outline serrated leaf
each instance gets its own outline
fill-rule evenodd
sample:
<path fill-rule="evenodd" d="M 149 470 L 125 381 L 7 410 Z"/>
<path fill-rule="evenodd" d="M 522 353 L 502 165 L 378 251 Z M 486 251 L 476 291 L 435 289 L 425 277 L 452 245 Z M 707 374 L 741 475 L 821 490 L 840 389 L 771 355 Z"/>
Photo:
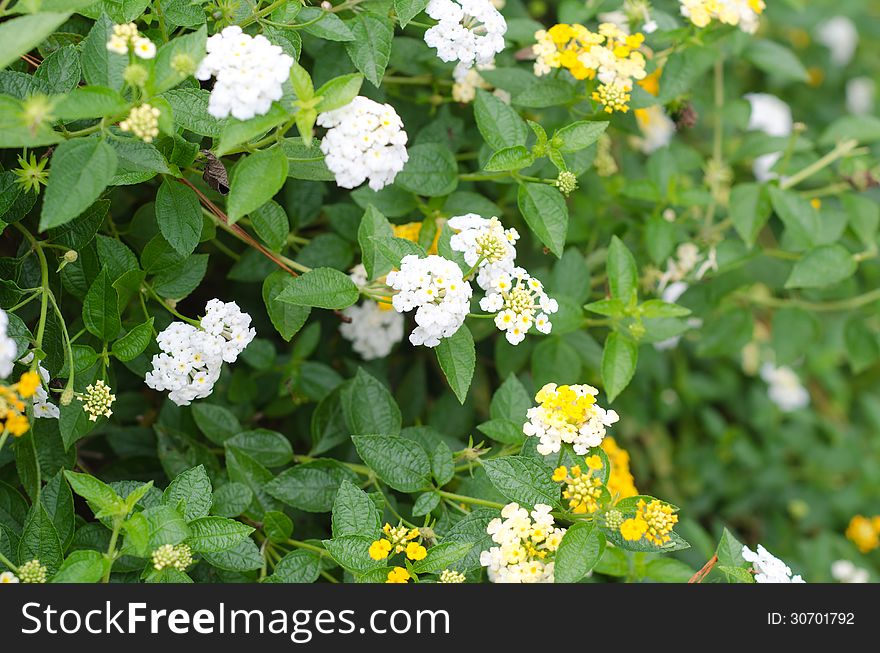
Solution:
<path fill-rule="evenodd" d="M 632 379 L 636 368 L 638 356 L 638 347 L 636 343 L 627 337 L 613 331 L 606 340 L 603 352 L 601 373 L 604 387 L 609 402 L 613 401 L 626 387 Z"/>
<path fill-rule="evenodd" d="M 576 583 L 583 579 L 601 559 L 605 548 L 605 537 L 592 523 L 579 522 L 567 529 L 561 541 L 556 554 L 554 569 L 554 579 L 556 583 Z"/>
<path fill-rule="evenodd" d="M 517 197 L 517 204 L 530 229 L 534 232 L 545 246 L 558 258 L 562 256 L 565 244 L 568 228 L 569 215 L 566 203 L 560 192 L 555 188 L 545 184 L 527 182 L 520 184 Z"/>
<path fill-rule="evenodd" d="M 352 439 L 360 457 L 377 475 L 381 479 L 391 487 L 402 492 L 415 492 L 427 489 L 430 485 L 430 461 L 424 449 L 417 443 L 398 436 L 386 435 L 353 435 Z"/>
<path fill-rule="evenodd" d="M 334 310 L 341 310 L 357 302 L 360 295 L 359 290 L 353 281 L 345 274 L 333 268 L 316 268 L 289 281 L 275 299 L 280 302 L 301 306 L 322 308 Z"/>
<path fill-rule="evenodd" d="M 538 504 L 545 504 L 555 508 L 559 507 L 560 486 L 551 480 L 551 475 L 546 467 L 531 459 L 521 456 L 505 456 L 484 461 L 483 466 L 490 480 L 497 490 L 509 500 L 531 508 Z"/>
<path fill-rule="evenodd" d="M 450 337 L 442 338 L 435 350 L 438 361 L 447 381 L 461 404 L 465 402 L 474 372 L 476 361 L 475 345 L 471 332 L 466 326 L 462 325 L 457 332 Z"/>
<path fill-rule="evenodd" d="M 74 219 L 91 206 L 112 179 L 116 170 L 117 158 L 114 148 L 99 138 L 93 137 L 68 140 L 58 146 L 53 153 L 40 221 L 40 231 L 62 225 Z"/>

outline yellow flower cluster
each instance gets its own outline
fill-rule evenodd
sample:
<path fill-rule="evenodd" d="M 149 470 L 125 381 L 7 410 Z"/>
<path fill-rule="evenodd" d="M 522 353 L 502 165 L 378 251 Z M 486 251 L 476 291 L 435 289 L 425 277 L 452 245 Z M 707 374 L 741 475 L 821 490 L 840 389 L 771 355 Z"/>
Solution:
<path fill-rule="evenodd" d="M 637 495 L 638 491 L 634 483 L 634 478 L 629 468 L 630 456 L 626 450 L 619 446 L 613 437 L 606 435 L 600 446 L 608 457 L 611 468 L 607 486 L 614 501 Z"/>
<path fill-rule="evenodd" d="M 409 572 L 404 568 L 399 566 L 394 568 L 388 572 L 387 577 L 386 584 L 406 584 L 410 577 Z"/>
<path fill-rule="evenodd" d="M 418 542 L 414 541 L 420 534 L 418 528 L 408 529 L 404 526 L 391 527 L 387 522 L 383 528 L 384 536 L 371 544 L 369 548 L 369 555 L 374 560 L 383 560 L 393 553 L 405 553 L 408 559 L 417 561 L 424 559 L 427 554 L 426 548 Z"/>
<path fill-rule="evenodd" d="M 523 425 L 523 431 L 526 436 L 537 437 L 541 440 L 536 450 L 543 455 L 549 455 L 559 451 L 563 443 L 572 444 L 576 455 L 586 455 L 591 447 L 599 446 L 606 433 L 606 427 L 616 423 L 619 418 L 614 410 L 605 410 L 596 404 L 597 389 L 588 385 L 558 385 L 549 382 L 541 388 L 534 398 L 540 404 L 527 411 L 528 422 Z"/>
<path fill-rule="evenodd" d="M 23 400 L 32 397 L 40 386 L 40 377 L 35 371 L 24 372 L 16 384 L 0 386 L 0 428 L 0 433 L 8 433 L 15 437 L 20 437 L 29 430 L 29 423 L 25 414 L 26 405 Z"/>
<path fill-rule="evenodd" d="M 758 29 L 759 19 L 766 6 L 763 0 L 680 0 L 682 15 L 688 18 L 696 26 L 702 28 L 706 27 L 714 20 L 729 25 L 738 26 L 747 33 L 753 33 Z"/>
<path fill-rule="evenodd" d="M 637 505 L 638 510 L 635 516 L 624 521 L 620 526 L 621 535 L 628 541 L 637 541 L 643 538 L 660 547 L 671 540 L 669 534 L 673 529 L 674 525 L 678 522 L 678 518 L 673 507 L 655 498 L 649 504 L 640 499 Z"/>
<path fill-rule="evenodd" d="M 592 455 L 585 458 L 585 463 L 588 469 L 586 473 L 577 465 L 571 467 L 561 466 L 555 469 L 552 478 L 556 482 L 561 482 L 565 484 L 565 489 L 562 494 L 563 498 L 567 500 L 573 513 L 578 514 L 593 513 L 599 510 L 603 487 L 601 479 L 594 477 L 593 473 L 603 468 L 602 459 L 597 455 Z"/>
<path fill-rule="evenodd" d="M 574 24 L 556 24 L 548 30 L 540 30 L 534 34 L 537 42 L 532 49 L 537 58 L 533 70 L 537 76 L 545 75 L 556 69 L 566 69 L 577 80 L 598 79 L 599 85 L 592 98 L 601 103 L 606 112 L 627 111 L 634 79 L 639 80 L 645 77 L 645 58 L 640 49 L 644 41 L 644 35 L 640 33 L 629 35 L 613 23 L 602 23 L 594 33 L 582 25 Z"/>
<path fill-rule="evenodd" d="M 874 549 L 880 547 L 880 514 L 870 518 L 860 515 L 856 515 L 851 520 L 845 532 L 846 537 L 853 542 L 862 553 L 867 553 Z"/>

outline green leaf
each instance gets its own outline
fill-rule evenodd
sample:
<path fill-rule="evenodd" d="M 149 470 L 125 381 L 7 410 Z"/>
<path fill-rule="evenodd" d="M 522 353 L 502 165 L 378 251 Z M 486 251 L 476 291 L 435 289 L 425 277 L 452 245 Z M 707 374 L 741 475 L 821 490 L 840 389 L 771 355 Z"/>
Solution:
<path fill-rule="evenodd" d="M 50 583 L 99 583 L 104 575 L 107 563 L 100 552 L 92 550 L 78 550 L 71 553 L 64 561 L 56 573 L 51 579 Z"/>
<path fill-rule="evenodd" d="M 153 289 L 160 296 L 179 301 L 187 296 L 197 288 L 206 274 L 209 254 L 196 254 L 167 268 L 156 274 L 152 282 Z"/>
<path fill-rule="evenodd" d="M 557 189 L 549 185 L 529 182 L 520 184 L 517 197 L 517 204 L 530 229 L 534 232 L 545 246 L 558 258 L 562 256 L 565 244 L 568 228 L 569 215 L 567 206 L 563 197 Z"/>
<path fill-rule="evenodd" d="M 770 186 L 768 189 L 773 209 L 785 225 L 787 231 L 799 242 L 803 243 L 807 246 L 814 246 L 818 244 L 817 239 L 821 231 L 818 211 L 812 206 L 808 200 L 793 192 L 782 190 L 775 186 Z"/>
<path fill-rule="evenodd" d="M 630 303 L 637 292 L 638 284 L 638 271 L 634 257 L 625 245 L 617 236 L 613 236 L 609 248 L 606 266 L 611 294 L 613 298 L 619 299 L 625 303 Z"/>
<path fill-rule="evenodd" d="M 847 321 L 844 330 L 844 340 L 847 356 L 850 366 L 855 374 L 859 374 L 872 366 L 880 357 L 880 345 L 874 332 L 866 325 L 864 320 L 858 316 Z"/>
<path fill-rule="evenodd" d="M 107 51 L 106 45 L 112 33 L 114 23 L 105 15 L 101 15 L 96 21 L 81 45 L 82 58 L 81 59 L 83 75 L 88 84 L 108 87 L 117 90 L 122 89 L 124 72 L 129 61 L 128 57 Z"/>
<path fill-rule="evenodd" d="M 342 480 L 338 475 L 333 473 L 335 465 L 329 467 L 324 464 L 307 463 L 287 469 L 266 485 L 266 491 L 272 496 L 282 502 L 295 508 L 309 512 L 327 512 L 331 510 Z"/>
<path fill-rule="evenodd" d="M 694 572 L 688 565 L 678 560 L 671 558 L 660 558 L 649 561 L 645 568 L 645 576 L 657 582 L 670 583 L 687 583 L 689 579 L 693 576 Z"/>
<path fill-rule="evenodd" d="M 834 121 L 823 133 L 819 140 L 819 145 L 831 146 L 848 139 L 854 139 L 863 144 L 869 144 L 880 141 L 880 118 L 872 115 L 845 115 Z"/>
<path fill-rule="evenodd" d="M 316 268 L 293 279 L 286 286 L 276 297 L 277 301 L 302 306 L 340 310 L 352 305 L 358 301 L 360 293 L 358 288 L 348 275 L 333 268 Z"/>
<path fill-rule="evenodd" d="M 152 339 L 154 318 L 150 316 L 149 320 L 134 327 L 119 339 L 114 342 L 112 346 L 112 353 L 119 360 L 123 362 L 131 361 L 144 352 Z"/>
<path fill-rule="evenodd" d="M 601 373 L 606 394 L 610 403 L 624 390 L 631 380 L 635 372 L 638 356 L 638 347 L 636 343 L 627 337 L 613 331 L 606 340 L 603 352 Z"/>
<path fill-rule="evenodd" d="M 790 49 L 774 41 L 763 39 L 756 39 L 751 41 L 743 53 L 744 57 L 762 71 L 787 81 L 795 81 L 806 82 L 809 77 L 807 70 Z"/>
<path fill-rule="evenodd" d="M 131 518 L 140 517 L 146 520 L 148 540 L 148 550 L 153 551 L 166 544 L 176 545 L 182 543 L 190 536 L 191 532 L 183 516 L 173 507 L 166 505 L 159 505 L 147 509 L 142 512 L 133 514 Z"/>
<path fill-rule="evenodd" d="M 275 582 L 288 583 L 312 583 L 316 581 L 321 571 L 321 558 L 312 552 L 303 550 L 294 550 L 287 554 L 275 565 L 273 574 L 269 577 Z"/>
<path fill-rule="evenodd" d="M 725 528 L 720 539 L 716 552 L 720 564 L 731 567 L 743 567 L 746 563 L 742 556 L 743 545 L 730 531 Z"/>
<path fill-rule="evenodd" d="M 490 171 L 500 171 L 517 170 L 528 167 L 534 163 L 534 158 L 527 147 L 520 145 L 506 147 L 495 152 L 486 163 L 483 170 Z"/>
<path fill-rule="evenodd" d="M 415 502 L 412 509 L 412 515 L 415 517 L 427 515 L 437 508 L 441 500 L 439 493 L 427 492 L 420 495 Z"/>
<path fill-rule="evenodd" d="M 346 535 L 359 535 L 376 540 L 381 530 L 381 516 L 374 503 L 365 492 L 349 481 L 342 481 L 332 506 L 332 537 L 336 538 Z"/>
<path fill-rule="evenodd" d="M 75 526 L 73 497 L 69 486 L 60 472 L 49 480 L 42 490 L 40 497 L 40 501 L 46 509 L 56 529 L 63 550 L 67 548 L 73 539 Z"/>
<path fill-rule="evenodd" d="M 454 191 L 458 184 L 458 174 L 457 165 L 454 155 L 449 148 L 438 143 L 422 143 L 409 148 L 408 153 L 409 158 L 403 169 L 396 177 L 396 185 L 415 194 L 431 197 L 448 195 Z"/>
<path fill-rule="evenodd" d="M 325 83 L 315 91 L 315 95 L 322 98 L 316 108 L 319 113 L 331 111 L 348 105 L 359 93 L 363 80 L 363 74 L 349 74 L 333 78 Z"/>
<path fill-rule="evenodd" d="M 212 485 L 204 466 L 199 465 L 178 475 L 163 493 L 162 502 L 176 508 L 183 501 L 183 516 L 187 522 L 209 515 L 213 500 L 213 494 Z"/>
<path fill-rule="evenodd" d="M 252 502 L 254 498 L 253 493 L 247 485 L 236 482 L 229 482 L 214 491 L 213 501 L 211 509 L 212 514 L 227 517 L 235 517 L 240 515 L 245 512 Z"/>
<path fill-rule="evenodd" d="M 262 288 L 262 296 L 269 317 L 274 327 L 285 340 L 289 341 L 303 327 L 311 312 L 311 308 L 306 306 L 300 306 L 277 300 L 278 296 L 285 293 L 293 283 L 294 278 L 284 271 L 276 270 L 265 278 Z"/>
<path fill-rule="evenodd" d="M 385 385 L 367 372 L 364 368 L 359 367 L 355 376 L 343 389 L 341 399 L 346 423 L 351 433 L 384 433 L 395 435 L 399 434 L 402 422 L 401 411 L 393 396 Z"/>
<path fill-rule="evenodd" d="M 548 469 L 533 459 L 520 456 L 506 456 L 483 461 L 483 466 L 489 479 L 497 490 L 509 500 L 532 508 L 537 504 L 545 504 L 555 508 L 559 507 L 560 486 L 551 480 L 551 475 Z"/>
<path fill-rule="evenodd" d="M 354 38 L 345 42 L 345 48 L 350 58 L 356 67 L 375 87 L 379 87 L 390 58 L 393 34 L 393 24 L 390 18 L 367 12 L 357 14 L 345 22 Z"/>
<path fill-rule="evenodd" d="M 293 521 L 285 514 L 279 511 L 267 511 L 263 518 L 263 529 L 270 540 L 277 543 L 283 543 L 291 537 L 294 529 Z"/>
<path fill-rule="evenodd" d="M 430 0 L 394 0 L 394 9 L 401 27 L 405 27 L 412 19 L 426 8 Z"/>
<path fill-rule="evenodd" d="M 591 523 L 579 522 L 568 528 L 560 543 L 556 555 L 554 569 L 554 579 L 556 583 L 576 583 L 580 581 L 592 570 L 602 557 L 605 549 L 605 536 Z"/>
<path fill-rule="evenodd" d="M 206 31 L 206 26 L 202 25 L 197 31 L 177 36 L 159 48 L 154 61 L 152 74 L 148 84 L 151 94 L 159 94 L 181 83 L 188 75 L 184 72 L 180 72 L 175 68 L 174 61 L 176 57 L 189 57 L 194 65 L 198 64 L 205 55 Z"/>
<path fill-rule="evenodd" d="M 245 484 L 250 489 L 254 496 L 254 501 L 250 507 L 255 512 L 260 515 L 267 511 L 280 509 L 278 501 L 267 492 L 266 487 L 273 478 L 273 474 L 244 452 L 233 447 L 226 447 L 226 463 L 230 480 Z"/>
<path fill-rule="evenodd" d="M 798 308 L 780 308 L 774 312 L 771 330 L 771 342 L 775 355 L 775 362 L 779 365 L 787 365 L 792 363 L 802 356 L 807 351 L 818 335 L 819 327 L 815 316 L 808 311 Z"/>
<path fill-rule="evenodd" d="M 32 50 L 49 36 L 63 23 L 68 19 L 70 13 L 45 12 L 36 14 L 21 16 L 7 20 L 0 25 L 0 69 L 5 68 L 25 54 Z"/>
<path fill-rule="evenodd" d="M 646 301 L 639 305 L 639 309 L 644 317 L 650 319 L 657 318 L 680 317 L 689 315 L 692 312 L 686 308 L 673 303 L 670 303 L 655 299 L 651 299 Z"/>
<path fill-rule="evenodd" d="M 359 225 L 357 235 L 362 254 L 362 260 L 369 279 L 374 279 L 388 272 L 392 266 L 377 247 L 377 241 L 393 237 L 393 230 L 387 218 L 374 206 L 370 203 L 365 211 Z"/>
<path fill-rule="evenodd" d="M 99 138 L 82 138 L 65 141 L 58 146 L 52 155 L 50 172 L 41 213 L 40 224 L 41 231 L 62 225 L 74 219 L 91 206 L 111 180 L 116 170 L 117 158 L 114 148 Z"/>
<path fill-rule="evenodd" d="M 232 118 L 226 120 L 220 136 L 220 141 L 216 148 L 216 155 L 220 157 L 231 151 L 241 144 L 263 135 L 270 130 L 286 122 L 289 118 L 289 114 L 278 102 L 274 102 L 266 114 L 242 121 Z"/>
<path fill-rule="evenodd" d="M 266 467 L 280 467 L 292 461 L 293 457 L 292 447 L 288 439 L 280 433 L 266 429 L 256 429 L 254 430 L 241 432 L 225 441 L 225 445 L 230 445 L 245 452 L 255 460 Z"/>
<path fill-rule="evenodd" d="M 474 542 L 460 541 L 454 542 L 445 542 L 432 547 L 428 551 L 426 557 L 419 561 L 413 563 L 413 571 L 419 574 L 426 573 L 438 573 L 448 568 L 452 567 L 469 553 L 474 547 Z"/>
<path fill-rule="evenodd" d="M 430 485 L 430 461 L 426 452 L 418 443 L 398 436 L 386 435 L 353 435 L 352 439 L 360 457 L 380 478 L 392 488 L 402 492 L 415 492 L 427 489 Z"/>
<path fill-rule="evenodd" d="M 286 212 L 277 202 L 270 200 L 259 208 L 251 212 L 250 216 L 251 222 L 258 236 L 273 250 L 280 251 L 286 245 L 290 231 L 290 224 Z"/>
<path fill-rule="evenodd" d="M 102 270 L 90 287 L 83 303 L 83 322 L 87 330 L 95 336 L 102 340 L 107 341 L 113 340 L 118 334 L 121 329 L 117 292 L 107 275 L 106 271 Z"/>
<path fill-rule="evenodd" d="M 195 553 L 217 553 L 231 549 L 235 547 L 255 530 L 235 520 L 214 516 L 205 516 L 189 522 L 190 535 L 185 541 Z"/>
<path fill-rule="evenodd" d="M 505 418 L 490 419 L 476 426 L 480 432 L 494 440 L 507 444 L 521 444 L 526 437 L 522 432 L 522 421 L 517 423 Z"/>
<path fill-rule="evenodd" d="M 853 275 L 857 268 L 857 264 L 852 254 L 842 246 L 838 244 L 821 246 L 809 251 L 799 260 L 795 264 L 790 275 L 785 284 L 785 288 L 815 288 L 831 286 L 837 284 Z"/>
<path fill-rule="evenodd" d="M 157 193 L 155 205 L 156 217 L 160 232 L 167 242 L 183 257 L 190 255 L 198 244 L 201 236 L 203 221 L 199 200 L 192 188 L 166 178 L 161 184 Z"/>
<path fill-rule="evenodd" d="M 352 41 L 355 37 L 348 25 L 335 14 L 316 7 L 304 7 L 297 16 L 299 24 L 305 25 L 305 31 L 319 38 L 332 41 Z"/>
<path fill-rule="evenodd" d="M 128 110 L 129 104 L 116 90 L 101 86 L 87 86 L 77 88 L 65 95 L 54 110 L 54 114 L 60 119 L 66 121 L 71 121 L 89 118 L 97 118 L 122 114 Z"/>
<path fill-rule="evenodd" d="M 232 412 L 222 406 L 205 403 L 196 403 L 191 406 L 192 415 L 199 429 L 208 439 L 217 444 L 223 444 L 230 438 L 243 430 L 239 421 Z"/>
<path fill-rule="evenodd" d="M 206 89 L 183 87 L 165 92 L 162 96 L 167 100 L 172 109 L 175 123 L 185 129 L 204 136 L 217 137 L 221 134 L 225 121 L 221 121 L 208 114 L 208 104 L 210 93 Z"/>
<path fill-rule="evenodd" d="M 230 223 L 234 223 L 272 198 L 283 187 L 288 171 L 288 160 L 282 148 L 277 146 L 247 156 L 236 165 L 232 173 L 227 208 Z"/>
<path fill-rule="evenodd" d="M 19 542 L 18 553 L 18 558 L 22 563 L 37 559 L 53 574 L 62 565 L 63 553 L 61 543 L 57 532 L 50 516 L 42 504 L 37 504 L 32 507 L 24 526 Z"/>
<path fill-rule="evenodd" d="M 348 535 L 323 541 L 324 546 L 331 556 L 341 567 L 354 574 L 360 574 L 382 565 L 381 561 L 376 561 L 369 557 L 368 551 L 372 540 L 366 537 L 358 535 Z"/>
<path fill-rule="evenodd" d="M 690 92 L 697 84 L 697 80 L 705 74 L 712 66 L 718 55 L 713 48 L 702 46 L 693 46 L 679 50 L 671 54 L 664 67 L 660 83 L 660 94 L 657 98 L 658 103 L 665 104 L 675 99 L 679 96 Z"/>
<path fill-rule="evenodd" d="M 461 404 L 465 402 L 475 369 L 476 355 L 474 341 L 470 331 L 466 326 L 462 325 L 457 332 L 450 337 L 441 339 L 439 344 L 435 349 L 436 355 L 441 368 L 450 386 Z"/>
<path fill-rule="evenodd" d="M 555 133 L 552 140 L 555 143 L 558 138 L 562 143 L 557 147 L 563 153 L 579 151 L 595 143 L 608 127 L 609 123 L 605 122 L 577 121 L 562 128 Z"/>
<path fill-rule="evenodd" d="M 255 543 L 249 537 L 245 537 L 232 548 L 221 552 L 202 553 L 202 558 L 212 566 L 228 571 L 237 572 L 245 572 L 260 569 L 263 564 L 263 558 Z"/>
<path fill-rule="evenodd" d="M 521 145 L 525 145 L 528 135 L 528 126 L 514 109 L 497 97 L 479 88 L 474 104 L 474 115 L 478 128 L 486 143 L 495 150 Z"/>
<path fill-rule="evenodd" d="M 111 487 L 91 475 L 69 471 L 64 471 L 65 476 L 73 491 L 87 501 L 94 512 L 104 512 L 111 514 L 118 508 L 124 505 L 123 501 Z"/>
<path fill-rule="evenodd" d="M 757 237 L 769 218 L 771 213 L 770 198 L 764 186 L 756 183 L 746 183 L 735 186 L 731 191 L 729 205 L 730 217 L 737 232 L 746 244 L 751 248 L 754 244 Z"/>
<path fill-rule="evenodd" d="M 575 96 L 574 86 L 562 78 L 544 77 L 538 79 L 523 90 L 513 96 L 512 103 L 521 106 L 531 108 L 544 108 L 567 104 L 573 100 Z"/>
<path fill-rule="evenodd" d="M 862 195 L 848 194 L 840 198 L 848 214 L 849 226 L 859 238 L 864 246 L 869 249 L 875 245 L 875 239 L 880 221 L 880 205 L 871 199 Z"/>

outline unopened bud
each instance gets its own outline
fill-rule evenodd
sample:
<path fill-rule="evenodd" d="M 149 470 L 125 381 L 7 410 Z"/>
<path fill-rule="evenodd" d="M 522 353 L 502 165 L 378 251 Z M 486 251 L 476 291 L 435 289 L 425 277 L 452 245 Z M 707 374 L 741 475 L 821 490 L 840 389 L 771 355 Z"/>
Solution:
<path fill-rule="evenodd" d="M 70 404 L 74 397 L 74 391 L 72 387 L 68 386 L 64 390 L 60 398 L 60 403 L 62 406 L 66 406 Z"/>
<path fill-rule="evenodd" d="M 330 2 L 326 0 L 320 4 L 322 10 L 328 11 L 332 10 L 333 6 L 331 2 Z"/>
<path fill-rule="evenodd" d="M 78 259 L 78 252 L 72 249 L 65 252 L 63 256 L 63 260 L 68 263 L 75 263 Z"/>
<path fill-rule="evenodd" d="M 193 75 L 196 69 L 196 64 L 192 57 L 187 54 L 180 53 L 174 56 L 171 62 L 172 69 L 180 75 L 187 76 Z"/>
<path fill-rule="evenodd" d="M 131 86 L 142 87 L 146 84 L 149 74 L 148 70 L 143 66 L 139 64 L 131 64 L 125 68 L 123 75 L 124 81 Z"/>

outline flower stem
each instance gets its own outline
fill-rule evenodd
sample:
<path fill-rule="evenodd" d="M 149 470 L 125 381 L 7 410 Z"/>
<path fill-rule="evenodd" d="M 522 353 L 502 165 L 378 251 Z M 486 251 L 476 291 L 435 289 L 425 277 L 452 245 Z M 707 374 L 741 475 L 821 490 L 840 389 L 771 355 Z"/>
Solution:
<path fill-rule="evenodd" d="M 19 570 L 17 566 L 15 565 L 7 558 L 0 552 L 0 563 L 4 564 L 8 568 L 12 571 L 17 574 Z"/>
<path fill-rule="evenodd" d="M 857 147 L 858 141 L 854 139 L 849 139 L 840 142 L 835 148 L 813 163 L 791 176 L 781 181 L 779 187 L 784 190 L 792 188 L 809 177 L 817 173 L 825 168 L 838 159 L 844 157 Z"/>

